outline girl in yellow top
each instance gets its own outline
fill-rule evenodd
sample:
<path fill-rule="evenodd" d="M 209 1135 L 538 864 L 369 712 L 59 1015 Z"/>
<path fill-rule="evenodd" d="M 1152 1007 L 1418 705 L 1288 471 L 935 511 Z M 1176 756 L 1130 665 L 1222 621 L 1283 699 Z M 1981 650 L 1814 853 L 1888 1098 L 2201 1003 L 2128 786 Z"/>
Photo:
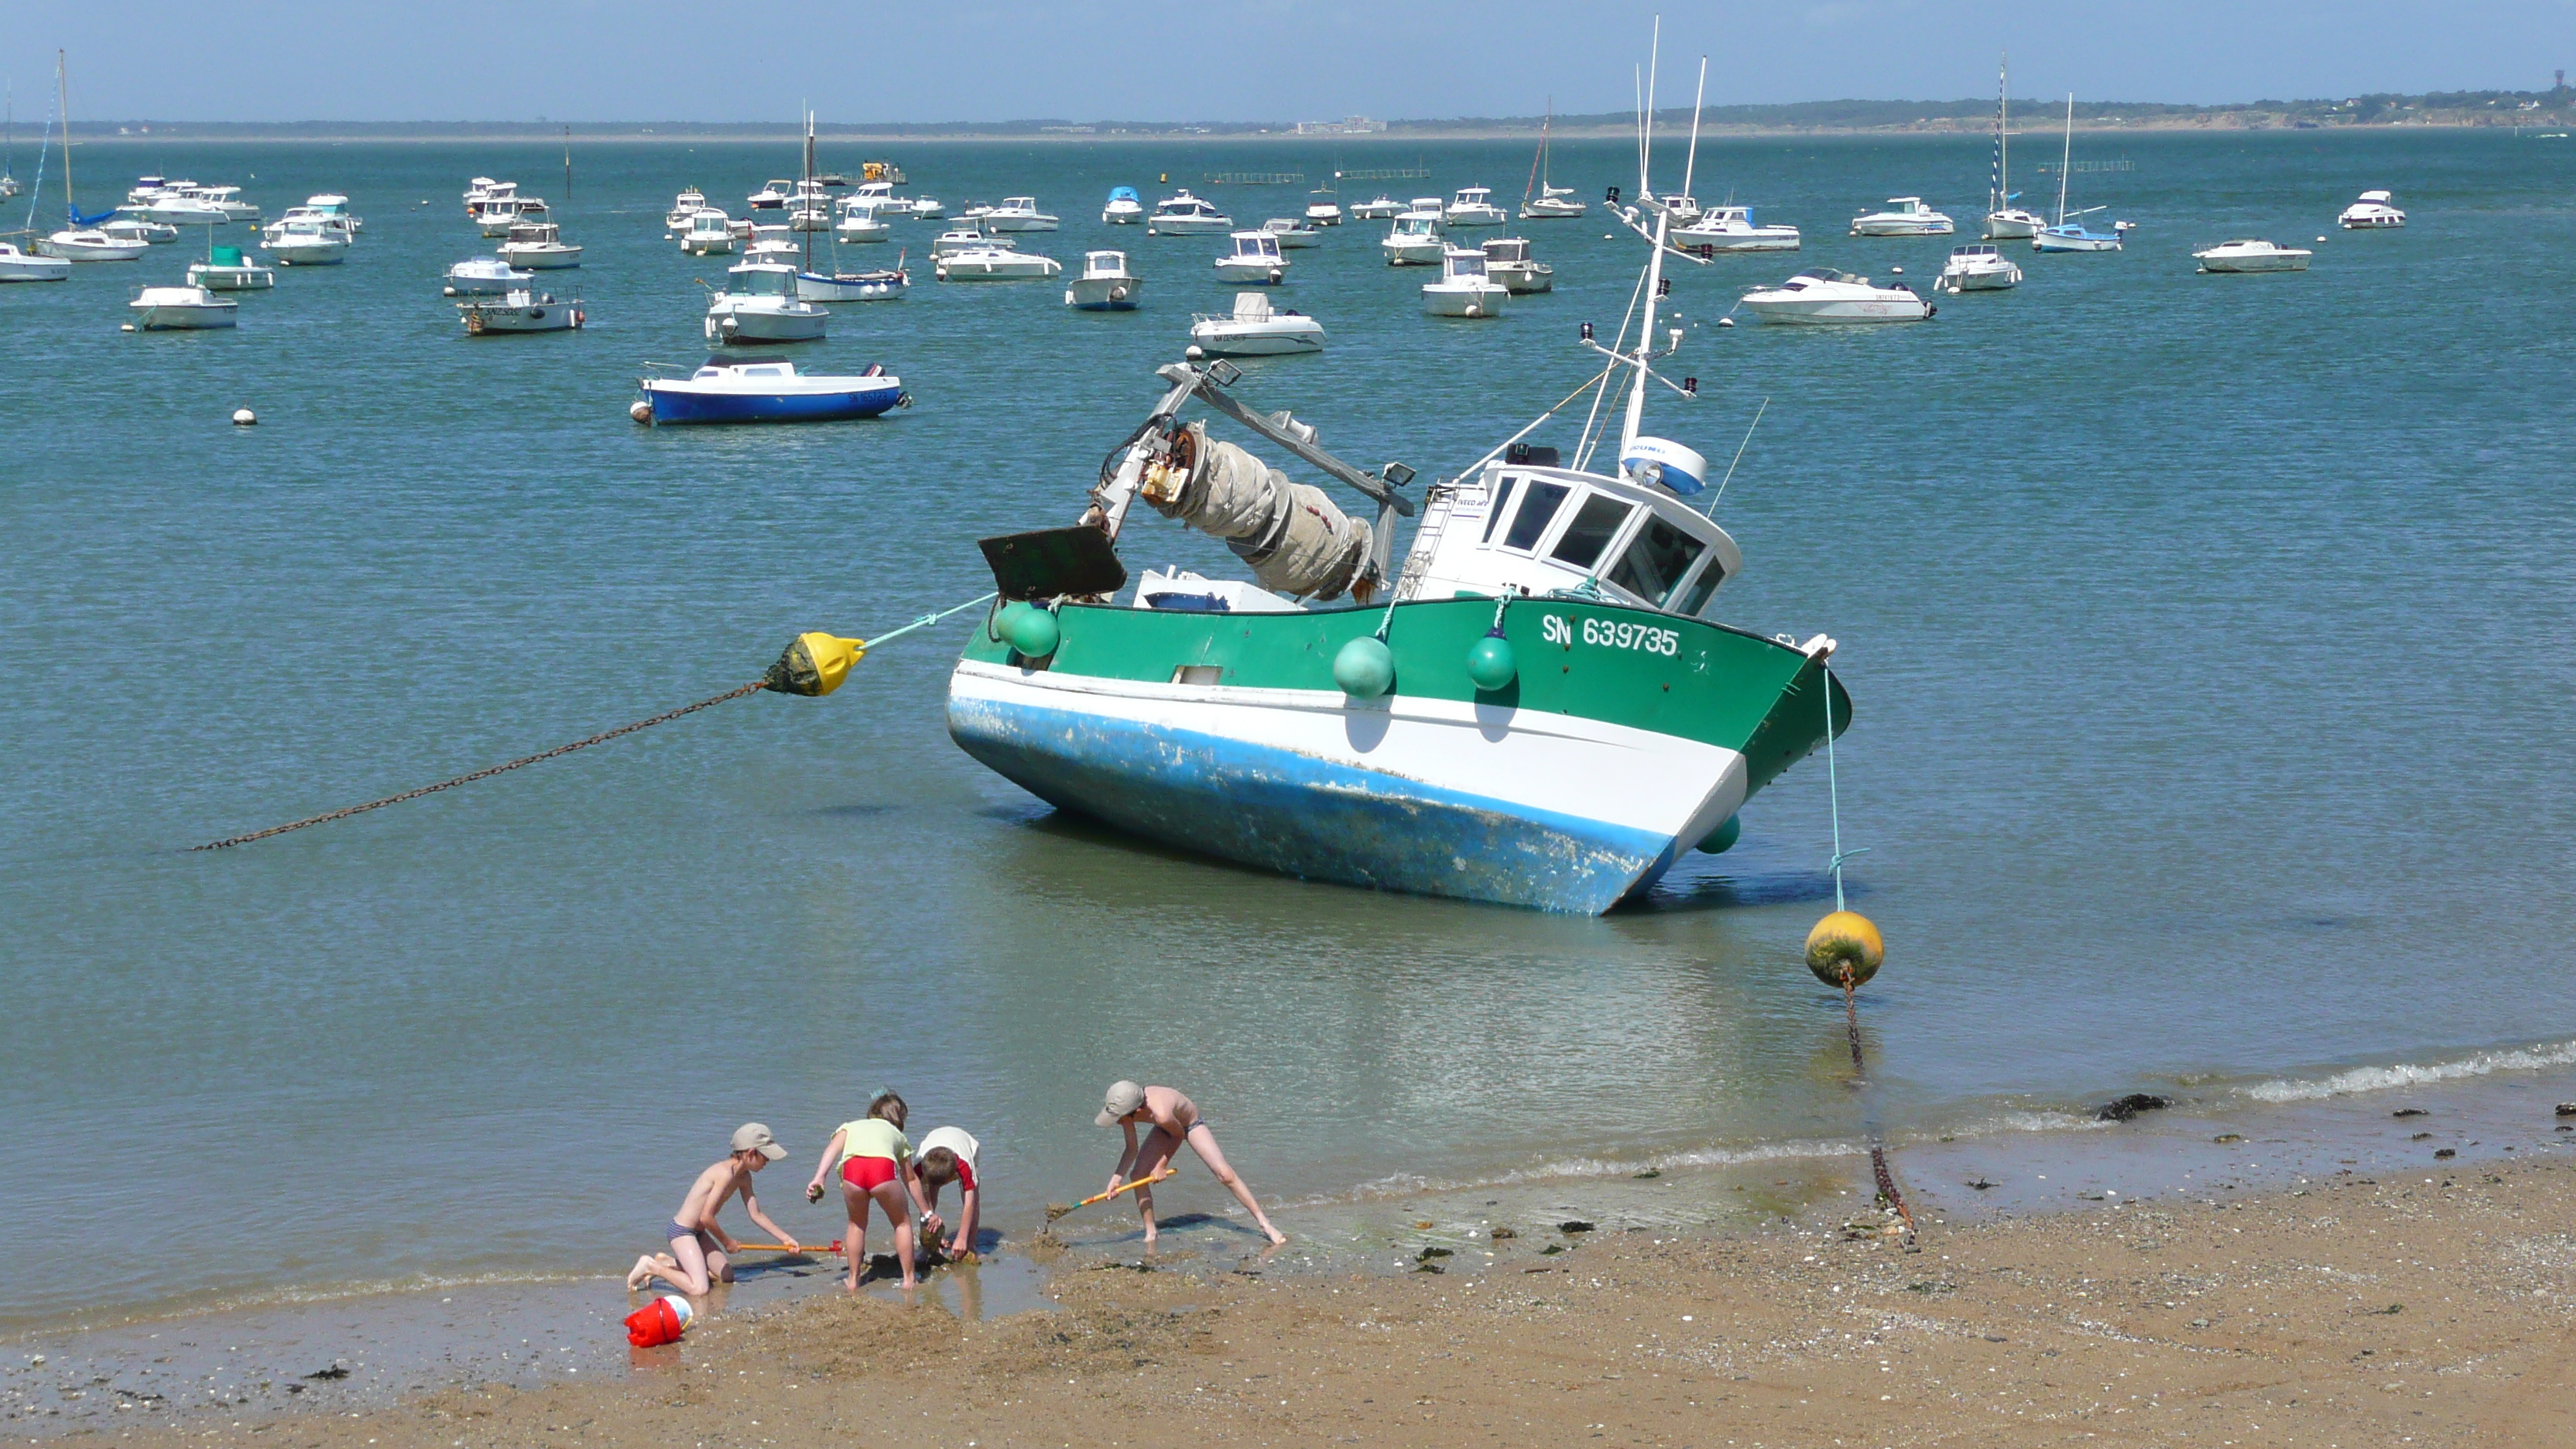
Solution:
<path fill-rule="evenodd" d="M 848 1271 L 844 1290 L 856 1292 L 867 1260 L 866 1239 L 869 1202 L 874 1201 L 892 1224 L 903 1288 L 910 1290 L 917 1286 L 911 1208 L 918 1208 L 937 1231 L 937 1220 L 927 1206 L 913 1162 L 912 1148 L 902 1129 L 907 1116 L 906 1103 L 892 1091 L 881 1091 L 872 1101 L 865 1117 L 844 1124 L 831 1135 L 806 1194 L 810 1202 L 821 1200 L 826 1174 L 838 1165 L 849 1224 L 844 1243 Z"/>

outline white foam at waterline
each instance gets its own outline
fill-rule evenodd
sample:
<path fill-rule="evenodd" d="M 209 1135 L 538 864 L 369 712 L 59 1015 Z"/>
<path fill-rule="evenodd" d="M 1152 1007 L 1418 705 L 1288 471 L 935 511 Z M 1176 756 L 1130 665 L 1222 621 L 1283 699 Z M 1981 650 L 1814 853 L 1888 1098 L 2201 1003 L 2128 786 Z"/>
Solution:
<path fill-rule="evenodd" d="M 2533 1071 L 2576 1065 L 2576 1041 L 2536 1044 L 2530 1047 L 2482 1052 L 2452 1061 L 2352 1068 L 2318 1080 L 2287 1079 L 2263 1082 L 2244 1089 L 2244 1095 L 2263 1102 L 2282 1103 L 2445 1082 L 2502 1072 Z"/>

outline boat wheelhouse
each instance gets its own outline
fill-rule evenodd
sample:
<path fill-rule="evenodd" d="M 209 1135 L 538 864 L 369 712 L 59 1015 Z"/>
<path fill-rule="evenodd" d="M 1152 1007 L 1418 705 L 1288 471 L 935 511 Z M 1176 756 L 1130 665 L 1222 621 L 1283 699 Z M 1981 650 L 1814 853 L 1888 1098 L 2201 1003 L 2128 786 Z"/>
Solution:
<path fill-rule="evenodd" d="M 1233 231 L 1233 219 L 1210 203 L 1183 189 L 1159 202 L 1147 222 L 1148 233 L 1154 235 L 1214 234 Z"/>

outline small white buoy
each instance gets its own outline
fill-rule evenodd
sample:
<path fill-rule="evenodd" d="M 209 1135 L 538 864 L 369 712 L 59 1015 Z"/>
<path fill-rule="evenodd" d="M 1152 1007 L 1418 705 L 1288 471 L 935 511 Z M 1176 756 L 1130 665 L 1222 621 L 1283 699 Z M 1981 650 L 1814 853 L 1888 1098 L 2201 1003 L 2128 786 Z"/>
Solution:
<path fill-rule="evenodd" d="M 2329 238 L 2324 235 L 2320 235 L 2314 240 L 2321 244 L 2327 242 Z"/>
<path fill-rule="evenodd" d="M 1722 328 L 1731 328 L 1735 326 L 1734 320 L 1730 317 L 1722 317 L 1718 321 L 1716 325 Z"/>
<path fill-rule="evenodd" d="M 235 410 L 231 415 L 231 422 L 237 426 L 252 426 L 257 424 L 258 418 L 251 408 L 243 407 Z"/>
<path fill-rule="evenodd" d="M 1900 265 L 1891 266 L 1889 270 L 1892 275 L 1903 275 L 1905 269 Z"/>
<path fill-rule="evenodd" d="M 650 423 L 652 419 L 652 410 L 649 402 L 643 399 L 638 399 L 630 405 L 630 416 L 636 423 Z"/>
<path fill-rule="evenodd" d="M 1606 240 L 1611 240 L 1615 239 L 1615 234 L 1611 233 L 1605 233 L 1603 239 Z"/>
<path fill-rule="evenodd" d="M 136 330 L 133 324 L 128 323 L 120 326 L 120 332 L 131 333 Z"/>

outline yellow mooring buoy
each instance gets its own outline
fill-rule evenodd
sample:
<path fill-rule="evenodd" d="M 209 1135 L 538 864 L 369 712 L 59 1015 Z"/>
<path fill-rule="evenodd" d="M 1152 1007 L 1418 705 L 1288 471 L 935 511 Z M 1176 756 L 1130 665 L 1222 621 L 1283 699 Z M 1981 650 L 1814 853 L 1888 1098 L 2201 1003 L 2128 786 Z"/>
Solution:
<path fill-rule="evenodd" d="M 798 635 L 766 673 L 762 683 L 765 688 L 787 694 L 811 697 L 827 695 L 839 687 L 854 665 L 864 657 L 866 641 L 843 638 L 820 631 Z"/>
<path fill-rule="evenodd" d="M 1805 963 L 1823 984 L 1849 992 L 1868 982 L 1883 965 L 1885 951 L 1882 936 L 1873 922 L 1858 913 L 1839 909 L 1823 917 L 1809 932 L 1805 945 Z"/>

